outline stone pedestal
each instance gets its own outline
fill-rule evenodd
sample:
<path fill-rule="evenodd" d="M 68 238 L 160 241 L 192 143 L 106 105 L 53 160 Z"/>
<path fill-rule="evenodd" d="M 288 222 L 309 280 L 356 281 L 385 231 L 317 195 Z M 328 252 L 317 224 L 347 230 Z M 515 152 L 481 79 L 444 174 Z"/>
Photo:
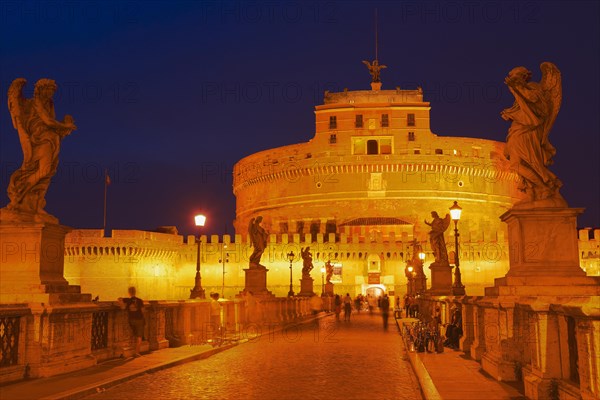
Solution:
<path fill-rule="evenodd" d="M 325 287 L 324 291 L 326 296 L 334 296 L 334 284 L 330 282 L 326 282 L 328 283 L 325 283 Z"/>
<path fill-rule="evenodd" d="M 452 291 L 452 269 L 448 263 L 441 263 L 433 262 L 429 267 L 431 271 L 431 288 L 427 292 L 432 295 L 450 295 Z"/>
<path fill-rule="evenodd" d="M 543 208 L 539 209 L 510 209 L 499 218 L 508 225 L 509 257 L 510 266 L 507 276 L 513 277 L 522 276 L 539 276 L 543 277 L 560 276 L 585 276 L 585 272 L 579 267 L 577 221 L 577 216 L 582 213 L 584 209 L 558 208 Z"/>
<path fill-rule="evenodd" d="M 416 294 L 425 292 L 427 289 L 426 280 L 427 280 L 426 276 L 422 270 L 418 272 L 417 273 L 414 279 L 413 286 L 414 284 L 413 289 Z"/>
<path fill-rule="evenodd" d="M 577 234 L 577 217 L 584 210 L 562 207 L 555 208 L 511 209 L 500 217 L 508 226 L 509 255 L 510 267 L 505 277 L 495 279 L 495 285 L 485 289 L 484 317 L 484 325 L 489 330 L 495 327 L 495 331 L 485 333 L 486 351 L 481 358 L 483 369 L 497 379 L 514 381 L 516 367 L 521 365 L 525 391 L 528 398 L 541 398 L 547 395 L 549 386 L 554 378 L 559 382 L 568 372 L 569 349 L 567 343 L 568 333 L 564 315 L 570 315 L 581 321 L 576 324 L 576 331 L 599 316 L 600 277 L 587 277 L 579 265 Z M 586 336 L 578 334 L 577 341 L 581 372 L 579 376 L 585 378 L 584 368 L 594 363 L 594 355 L 587 354 L 583 363 L 582 350 L 588 341 Z M 531 360 L 525 365 L 522 353 L 531 354 Z M 586 379 L 582 379 L 581 393 L 585 393 Z"/>
<path fill-rule="evenodd" d="M 79 286 L 69 285 L 64 276 L 64 240 L 66 233 L 70 232 L 71 228 L 56 224 L 41 222 L 15 222 L 0 221 L 0 303 L 41 303 L 82 302 L 91 301 L 91 294 L 81 294 Z"/>
<path fill-rule="evenodd" d="M 301 296 L 307 296 L 309 297 L 314 295 L 313 287 L 314 279 L 310 277 L 303 277 L 300 281 L 301 285 L 301 289 L 298 295 Z"/>
<path fill-rule="evenodd" d="M 584 209 L 558 208 L 540 208 L 538 209 L 511 209 L 500 217 L 508 226 L 509 255 L 510 267 L 505 277 L 495 279 L 494 287 L 485 288 L 485 296 L 561 296 L 574 291 L 573 287 L 577 286 L 576 293 L 581 296 L 600 296 L 600 289 L 596 279 L 587 276 L 579 265 L 577 230 L 577 217 Z"/>
<path fill-rule="evenodd" d="M 268 269 L 261 266 L 256 267 L 251 267 L 247 269 L 244 269 L 245 275 L 245 287 L 244 291 L 248 292 L 252 292 L 253 296 L 273 296 L 271 292 L 267 290 L 267 275 Z"/>

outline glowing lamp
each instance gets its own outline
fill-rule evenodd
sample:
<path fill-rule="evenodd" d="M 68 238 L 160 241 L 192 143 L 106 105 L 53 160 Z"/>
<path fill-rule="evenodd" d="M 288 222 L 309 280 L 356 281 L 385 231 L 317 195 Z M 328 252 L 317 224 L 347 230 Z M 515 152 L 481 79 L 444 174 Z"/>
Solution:
<path fill-rule="evenodd" d="M 206 220 L 206 216 L 199 214 L 194 217 L 196 226 L 203 227 L 205 224 Z"/>
<path fill-rule="evenodd" d="M 462 207 L 460 207 L 457 203 L 457 201 L 454 201 L 454 203 L 452 207 L 450 207 L 450 211 L 451 217 L 453 221 L 457 221 L 460 220 L 461 215 L 462 211 Z"/>

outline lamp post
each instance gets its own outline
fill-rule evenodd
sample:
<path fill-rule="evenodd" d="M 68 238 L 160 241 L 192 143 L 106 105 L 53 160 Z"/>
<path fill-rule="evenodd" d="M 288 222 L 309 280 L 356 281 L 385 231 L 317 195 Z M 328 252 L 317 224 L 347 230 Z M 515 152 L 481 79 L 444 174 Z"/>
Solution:
<path fill-rule="evenodd" d="M 293 297 L 294 295 L 293 286 L 292 267 L 292 263 L 294 259 L 295 255 L 294 255 L 293 251 L 289 251 L 291 252 L 287 254 L 288 259 L 290 263 L 289 270 L 290 268 L 290 286 L 288 294 L 288 297 Z"/>
<path fill-rule="evenodd" d="M 323 296 L 325 295 L 324 284 L 324 278 L 326 270 L 325 266 L 321 267 L 322 279 L 322 292 L 321 296 Z"/>
<path fill-rule="evenodd" d="M 406 270 L 407 270 L 406 274 L 407 278 L 407 291 L 410 296 L 414 295 L 414 278 L 413 276 L 414 268 L 413 266 L 409 264 Z"/>
<path fill-rule="evenodd" d="M 455 235 L 455 264 L 454 279 L 454 283 L 452 287 L 452 295 L 465 295 L 465 288 L 461 281 L 461 276 L 459 258 L 460 253 L 459 248 L 459 234 L 457 226 L 459 220 L 460 220 L 462 209 L 455 200 L 451 208 L 450 206 L 450 211 L 451 217 L 454 222 L 455 227 L 454 231 Z"/>
<path fill-rule="evenodd" d="M 196 268 L 195 283 L 194 287 L 191 291 L 190 295 L 190 299 L 194 299 L 198 298 L 201 299 L 205 299 L 205 292 L 201 285 L 201 275 L 200 271 L 201 261 L 201 229 L 205 224 L 206 220 L 206 216 L 200 214 L 195 216 L 195 224 L 198 228 L 198 240 L 197 261 Z"/>
<path fill-rule="evenodd" d="M 223 242 L 222 251 L 222 256 L 220 261 L 222 262 L 222 292 L 221 297 L 224 298 L 225 276 L 226 272 L 225 271 L 225 263 L 228 262 L 228 253 L 225 253 L 225 249 L 227 249 L 227 244 Z"/>
<path fill-rule="evenodd" d="M 426 255 L 422 250 L 421 248 L 418 254 L 418 264 L 417 279 L 419 280 L 418 285 L 418 292 L 423 292 L 427 289 L 426 284 L 426 278 L 425 274 L 423 270 L 424 262 Z"/>

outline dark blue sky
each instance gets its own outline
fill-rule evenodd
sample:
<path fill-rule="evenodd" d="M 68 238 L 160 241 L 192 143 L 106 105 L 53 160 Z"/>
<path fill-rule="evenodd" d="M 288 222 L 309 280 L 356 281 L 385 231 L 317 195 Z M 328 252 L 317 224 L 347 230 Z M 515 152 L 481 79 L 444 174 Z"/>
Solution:
<path fill-rule="evenodd" d="M 374 58 L 373 9 L 379 8 L 379 59 L 389 67 L 382 74 L 384 88 L 423 86 L 426 100 L 432 102 L 432 129 L 437 135 L 462 136 L 504 140 L 508 125 L 498 114 L 513 102 L 502 81 L 510 69 L 521 64 L 532 70 L 536 81 L 540 78 L 539 63 L 552 60 L 563 73 L 563 105 L 550 137 L 558 152 L 552 169 L 564 183 L 562 193 L 572 207 L 586 207 L 579 226 L 600 226 L 599 24 L 599 5 L 595 1 L 393 2 L 292 1 L 224 2 L 60 2 L 0 1 L 0 87 L 3 96 L 14 77 L 26 77 L 30 94 L 38 78 L 55 78 L 60 90 L 55 99 L 57 115 L 72 114 L 79 129 L 63 141 L 60 170 L 49 190 L 47 210 L 60 218 L 62 224 L 80 228 L 102 227 L 104 167 L 110 171 L 108 228 L 152 229 L 160 225 L 176 225 L 184 234 L 193 232 L 192 214 L 201 207 L 208 215 L 207 232 L 232 234 L 235 202 L 231 187 L 231 169 L 237 160 L 258 150 L 306 141 L 314 135 L 314 106 L 321 103 L 323 90 L 368 89 L 370 78 L 361 60 Z M 20 164 L 22 156 L 16 131 L 12 127 L 6 105 L 0 106 L 0 205 L 7 204 L 6 190 L 9 176 Z"/>

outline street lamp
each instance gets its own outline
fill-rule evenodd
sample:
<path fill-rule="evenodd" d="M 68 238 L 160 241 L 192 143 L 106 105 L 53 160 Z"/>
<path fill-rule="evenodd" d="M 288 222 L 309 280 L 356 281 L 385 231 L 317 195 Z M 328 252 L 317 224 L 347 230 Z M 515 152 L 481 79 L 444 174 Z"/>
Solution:
<path fill-rule="evenodd" d="M 294 255 L 293 251 L 289 251 L 291 252 L 287 254 L 288 259 L 290 263 L 289 270 L 290 268 L 290 286 L 288 294 L 288 297 L 293 297 L 294 295 L 293 288 L 292 267 L 292 263 L 294 259 L 295 255 Z"/>
<path fill-rule="evenodd" d="M 455 295 L 465 295 L 465 288 L 461 281 L 461 274 L 459 266 L 460 265 L 459 260 L 460 251 L 459 250 L 459 234 L 457 226 L 459 220 L 460 220 L 462 209 L 455 200 L 451 208 L 450 206 L 450 211 L 451 217 L 454 222 L 455 227 L 454 231 L 455 235 L 455 270 L 454 274 L 455 276 L 454 283 L 452 289 L 452 293 Z"/>
<path fill-rule="evenodd" d="M 407 269 L 406 267 L 407 272 L 405 273 L 407 277 L 407 291 L 409 296 L 415 295 L 414 294 L 414 278 L 413 271 L 414 273 L 414 268 L 411 264 L 408 264 Z M 409 263 L 412 262 L 413 261 L 409 261 Z"/>
<path fill-rule="evenodd" d="M 220 262 L 222 262 L 222 292 L 221 297 L 224 298 L 225 276 L 226 272 L 225 271 L 225 265 L 227 261 L 228 263 L 228 257 L 229 257 L 228 253 L 225 253 L 225 249 L 227 249 L 227 244 L 223 242 L 222 251 L 222 256 Z"/>
<path fill-rule="evenodd" d="M 322 296 L 326 295 L 325 294 L 324 287 L 324 278 L 326 270 L 325 266 L 321 267 L 322 279 Z"/>
<path fill-rule="evenodd" d="M 206 220 L 206 216 L 200 214 L 195 216 L 195 224 L 198 228 L 198 240 L 197 259 L 195 280 L 195 284 L 193 289 L 191 290 L 190 299 L 194 299 L 198 298 L 203 299 L 205 298 L 205 292 L 201 285 L 201 276 L 200 272 L 201 258 L 201 229 L 205 224 Z"/>
<path fill-rule="evenodd" d="M 419 245 L 419 251 L 416 256 L 419 257 L 415 260 L 416 264 L 416 275 L 414 284 L 415 286 L 414 290 L 418 295 L 427 289 L 426 284 L 426 277 L 423 270 L 424 262 L 426 254 L 422 250 L 421 246 Z"/>

